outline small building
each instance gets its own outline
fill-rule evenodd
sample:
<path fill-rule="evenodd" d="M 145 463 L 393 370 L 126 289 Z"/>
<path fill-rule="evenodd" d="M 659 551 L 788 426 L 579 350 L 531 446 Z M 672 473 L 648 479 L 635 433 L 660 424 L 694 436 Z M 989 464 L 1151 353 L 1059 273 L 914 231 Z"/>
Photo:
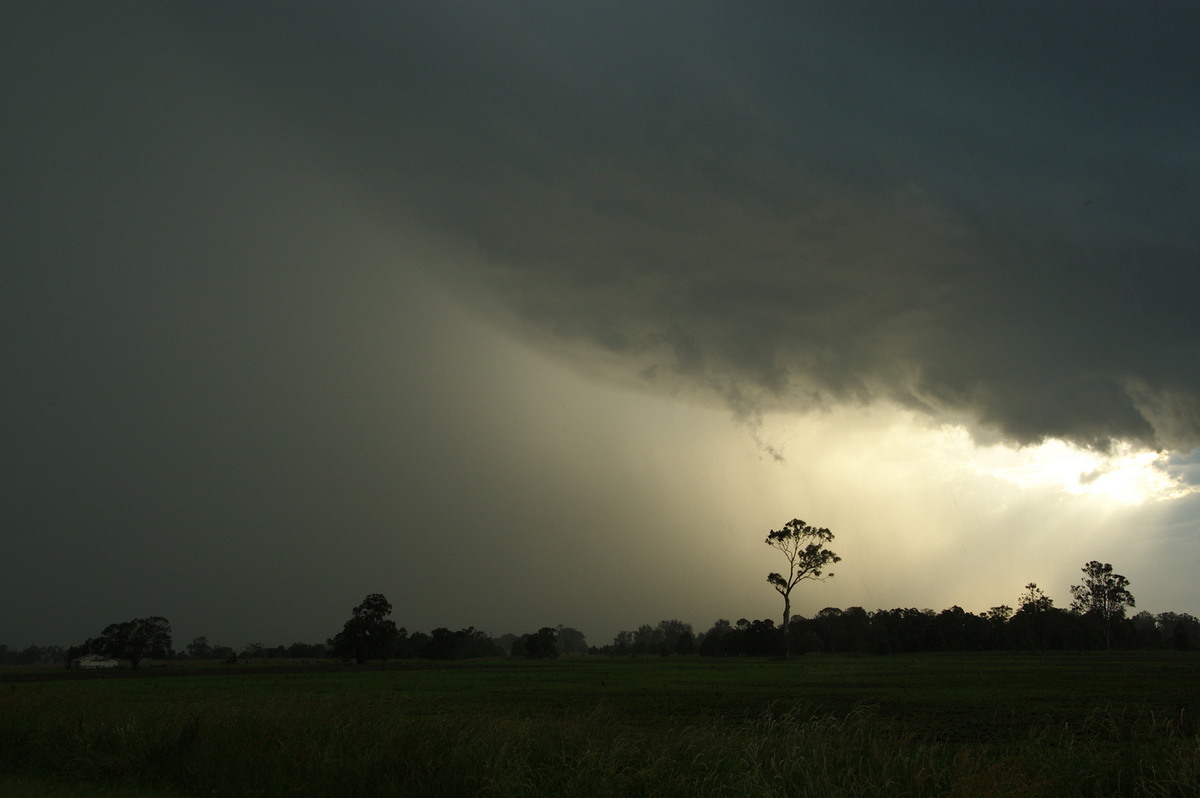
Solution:
<path fill-rule="evenodd" d="M 69 664 L 71 669 L 99 669 L 114 668 L 119 666 L 119 661 L 105 656 L 93 654 L 89 654 L 71 660 Z"/>

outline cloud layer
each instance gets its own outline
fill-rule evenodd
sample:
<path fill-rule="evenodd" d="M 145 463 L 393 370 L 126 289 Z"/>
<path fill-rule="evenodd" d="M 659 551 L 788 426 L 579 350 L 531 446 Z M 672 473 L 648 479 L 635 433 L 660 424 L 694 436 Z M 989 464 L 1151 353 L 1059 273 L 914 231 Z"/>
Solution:
<path fill-rule="evenodd" d="M 1200 293 L 1200 114 L 1194 101 L 1200 56 L 1184 38 L 1184 13 L 1085 12 L 1086 8 L 1012 8 L 983 20 L 972 12 L 812 6 L 805 10 L 702 8 L 681 12 L 608 4 L 598 10 L 533 4 L 499 10 L 447 7 L 317 10 L 282 18 L 264 11 L 203 12 L 204 47 L 221 55 L 274 114 L 349 171 L 366 191 L 478 252 L 469 279 L 482 284 L 530 337 L 566 352 L 579 366 L 658 390 L 721 398 L 746 420 L 770 409 L 804 409 L 887 401 L 972 425 L 977 435 L 1027 443 L 1052 437 L 1103 448 L 1114 438 L 1185 451 L 1200 442 L 1200 322 L 1193 308 Z"/>

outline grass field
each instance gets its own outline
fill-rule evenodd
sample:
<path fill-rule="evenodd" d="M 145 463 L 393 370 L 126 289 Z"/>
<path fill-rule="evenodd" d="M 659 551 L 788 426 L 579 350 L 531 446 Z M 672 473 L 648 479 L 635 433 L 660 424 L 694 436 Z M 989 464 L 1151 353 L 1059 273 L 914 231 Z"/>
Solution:
<path fill-rule="evenodd" d="M 481 661 L 451 666 L 405 663 L 386 668 L 196 674 L 148 673 L 125 677 L 0 683 L 0 795 L 145 797 L 176 796 L 456 795 L 1101 796 L 1200 796 L 1200 657 L 1173 653 L 1133 654 L 804 657 L 791 660 L 647 659 L 590 658 L 552 662 Z"/>

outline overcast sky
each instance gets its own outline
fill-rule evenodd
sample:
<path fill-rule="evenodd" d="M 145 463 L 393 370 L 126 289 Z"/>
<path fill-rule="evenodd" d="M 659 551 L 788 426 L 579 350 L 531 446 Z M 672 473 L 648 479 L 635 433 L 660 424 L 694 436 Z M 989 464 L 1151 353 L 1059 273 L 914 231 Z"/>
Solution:
<path fill-rule="evenodd" d="M 717 618 L 776 618 L 780 602 L 764 577 L 783 562 L 762 540 L 792 517 L 832 528 L 841 562 L 832 581 L 800 587 L 792 608 L 808 616 L 826 606 L 947 608 L 1012 605 L 1031 580 L 1063 606 L 1084 562 L 1099 558 L 1129 578 L 1140 609 L 1200 613 L 1200 87 L 1199 13 L 1177 4 L 1114 3 L 244 3 L 6 4 L 0 14 L 0 358 L 0 643 L 76 644 L 113 621 L 164 614 L 180 648 L 199 634 L 218 644 L 317 642 L 333 635 L 367 592 L 383 592 L 408 630 L 475 625 L 495 635 L 566 623 L 602 645 L 617 631 L 676 617 L 704 630 Z"/>

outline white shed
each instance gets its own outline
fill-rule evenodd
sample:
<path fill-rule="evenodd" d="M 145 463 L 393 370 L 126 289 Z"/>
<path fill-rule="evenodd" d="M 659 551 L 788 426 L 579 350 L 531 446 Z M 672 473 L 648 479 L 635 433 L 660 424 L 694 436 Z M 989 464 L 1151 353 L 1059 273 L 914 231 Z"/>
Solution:
<path fill-rule="evenodd" d="M 70 660 L 70 667 L 74 669 L 97 669 L 114 668 L 119 665 L 119 661 L 114 659 L 99 655 L 93 654 L 89 654 Z"/>

